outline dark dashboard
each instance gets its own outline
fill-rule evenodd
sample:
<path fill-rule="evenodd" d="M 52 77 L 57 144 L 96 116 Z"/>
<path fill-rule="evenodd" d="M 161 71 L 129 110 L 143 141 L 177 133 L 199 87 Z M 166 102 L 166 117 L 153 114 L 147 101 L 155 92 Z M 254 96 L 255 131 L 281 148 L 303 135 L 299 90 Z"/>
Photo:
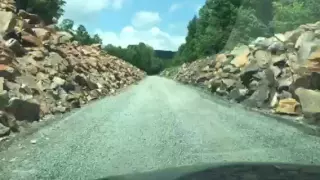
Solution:
<path fill-rule="evenodd" d="M 320 180 L 320 166 L 316 165 L 290 164 L 278 163 L 223 163 L 219 164 L 209 164 L 197 166 L 188 166 L 175 168 L 171 168 L 157 171 L 126 175 L 109 177 L 100 179 L 101 180 Z"/>

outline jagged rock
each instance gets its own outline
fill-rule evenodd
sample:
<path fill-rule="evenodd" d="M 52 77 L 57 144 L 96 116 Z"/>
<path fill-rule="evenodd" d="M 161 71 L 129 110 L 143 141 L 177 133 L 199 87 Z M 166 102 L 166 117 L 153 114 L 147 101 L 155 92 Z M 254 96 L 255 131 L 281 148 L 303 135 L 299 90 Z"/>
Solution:
<path fill-rule="evenodd" d="M 10 134 L 10 128 L 5 126 L 0 123 L 0 137 L 2 137 L 6 136 Z"/>
<path fill-rule="evenodd" d="M 268 39 L 264 37 L 259 37 L 254 41 L 252 43 L 253 47 L 256 47 L 260 49 L 266 49 L 272 44 L 272 40 L 270 39 Z"/>
<path fill-rule="evenodd" d="M 225 86 L 228 90 L 235 86 L 237 82 L 236 80 L 232 79 L 223 79 L 221 80 L 223 85 L 225 85 Z"/>
<path fill-rule="evenodd" d="M 253 56 L 255 59 L 257 63 L 260 67 L 264 67 L 270 63 L 272 59 L 271 53 L 269 51 L 261 50 L 256 50 L 258 51 L 254 51 Z"/>
<path fill-rule="evenodd" d="M 16 20 L 16 15 L 14 13 L 5 11 L 0 11 L 0 35 L 2 36 L 6 33 L 13 31 L 15 26 L 16 26 L 17 21 Z"/>
<path fill-rule="evenodd" d="M 14 80 L 17 75 L 17 71 L 12 67 L 7 65 L 1 64 L 0 65 L 0 77 L 4 77 L 6 79 L 10 80 Z"/>
<path fill-rule="evenodd" d="M 39 16 L 38 15 L 29 13 L 23 10 L 19 10 L 18 15 L 24 19 L 28 19 L 30 21 L 27 23 L 32 24 L 39 24 L 43 23 L 43 22 Z"/>
<path fill-rule="evenodd" d="M 211 79 L 214 75 L 211 73 L 205 73 L 207 74 L 203 74 L 198 77 L 195 82 L 198 83 L 202 83 L 206 81 Z"/>
<path fill-rule="evenodd" d="M 54 44 L 63 44 L 69 42 L 70 42 L 73 37 L 70 33 L 63 31 L 59 31 L 61 32 L 57 32 L 56 36 L 54 36 Z"/>
<path fill-rule="evenodd" d="M 11 52 L 13 51 L 4 46 L 0 46 L 0 52 L 1 50 L 0 59 L 0 64 L 3 64 L 7 65 L 11 64 L 13 60 L 15 57 L 14 52 Z"/>
<path fill-rule="evenodd" d="M 216 94 L 220 95 L 221 96 L 227 96 L 228 94 L 227 90 L 223 87 L 221 86 L 222 87 L 218 87 L 216 90 Z"/>
<path fill-rule="evenodd" d="M 20 120 L 24 120 L 32 122 L 33 121 L 38 121 L 40 118 L 40 105 L 36 103 L 16 98 L 11 98 L 7 107 L 6 106 L 6 111 L 14 115 L 15 119 Z"/>
<path fill-rule="evenodd" d="M 34 76 L 26 74 L 27 75 L 17 77 L 16 83 L 17 82 L 21 84 L 21 88 L 23 89 L 29 94 L 37 93 L 39 91 L 36 79 Z M 26 90 L 26 88 L 30 89 L 31 90 Z"/>
<path fill-rule="evenodd" d="M 101 93 L 100 93 L 99 89 L 94 89 L 96 90 L 91 90 L 89 93 L 89 94 L 91 97 L 91 98 L 95 99 L 99 98 Z"/>
<path fill-rule="evenodd" d="M 5 44 L 8 48 L 9 48 L 14 52 L 15 52 L 16 55 L 21 56 L 25 54 L 26 52 L 26 51 L 17 40 L 10 38 L 12 39 L 7 40 Z"/>
<path fill-rule="evenodd" d="M 30 46 L 41 47 L 43 46 L 41 39 L 29 33 L 25 32 L 23 32 L 21 37 L 22 41 L 22 44 L 26 46 Z"/>
<path fill-rule="evenodd" d="M 98 87 L 98 85 L 97 84 L 93 82 L 89 79 L 83 76 L 83 75 L 78 74 L 74 77 L 74 81 L 80 85 L 80 86 L 87 87 L 91 90 L 97 89 Z"/>
<path fill-rule="evenodd" d="M 274 108 L 278 105 L 279 101 L 279 96 L 278 98 L 279 94 L 277 93 L 278 92 L 274 93 L 272 97 L 270 99 L 270 107 L 273 108 Z"/>
<path fill-rule="evenodd" d="M 245 86 L 248 86 L 251 81 L 254 74 L 260 71 L 260 68 L 258 64 L 256 63 L 250 63 L 249 65 L 244 68 L 240 74 L 241 81 L 242 81 Z"/>
<path fill-rule="evenodd" d="M 286 54 L 282 54 L 280 55 L 276 55 L 272 56 L 271 60 L 274 66 L 283 67 L 287 62 L 287 58 Z"/>
<path fill-rule="evenodd" d="M 285 37 L 285 41 L 283 42 L 296 42 L 301 35 L 304 31 L 301 29 L 297 29 L 295 30 L 286 32 L 284 35 Z"/>
<path fill-rule="evenodd" d="M 267 50 L 271 52 L 273 54 L 281 54 L 281 53 L 285 52 L 286 49 L 283 43 L 281 42 L 273 42 L 268 48 Z"/>
<path fill-rule="evenodd" d="M 298 97 L 302 107 L 302 111 L 306 117 L 313 119 L 314 121 L 318 121 L 320 117 L 320 92 L 313 90 L 306 89 L 302 88 L 299 88 L 295 90 L 295 93 Z"/>
<path fill-rule="evenodd" d="M 249 91 L 244 87 L 241 88 L 237 87 L 235 89 L 231 90 L 229 94 L 230 98 L 236 101 L 236 102 L 240 102 L 244 100 Z"/>
<path fill-rule="evenodd" d="M 38 60 L 36 61 L 43 60 L 45 57 L 45 53 L 44 52 L 40 50 L 38 50 L 34 51 L 30 52 L 30 53 L 34 60 Z"/>
<path fill-rule="evenodd" d="M 32 30 L 38 38 L 40 38 L 41 41 L 45 41 L 49 39 L 51 34 L 49 31 L 43 28 L 32 28 Z"/>
<path fill-rule="evenodd" d="M 50 52 L 48 57 L 46 57 L 46 60 L 45 58 L 47 65 L 49 65 L 51 67 L 56 67 L 58 66 L 58 68 L 62 68 L 63 71 L 68 65 L 68 61 L 67 61 L 62 57 L 61 56 L 61 55 L 55 52 Z M 61 67 L 59 67 L 60 64 Z"/>
<path fill-rule="evenodd" d="M 267 84 L 265 84 L 258 87 L 258 89 L 248 98 L 250 99 L 245 100 L 244 103 L 245 104 L 250 107 L 257 107 L 261 108 L 265 106 L 269 99 L 270 93 L 271 92 Z"/>
<path fill-rule="evenodd" d="M 310 55 L 308 58 L 307 66 L 310 71 L 313 72 L 320 72 L 320 45 L 316 50 L 312 52 L 312 49 Z"/>
<path fill-rule="evenodd" d="M 224 63 L 228 60 L 227 56 L 224 54 L 219 54 L 216 56 L 215 65 L 216 70 L 217 69 L 221 68 Z"/>
<path fill-rule="evenodd" d="M 289 98 L 288 99 L 284 99 L 280 100 L 278 105 L 275 111 L 276 113 L 285 114 L 294 115 L 298 115 L 299 113 L 297 108 L 299 105 L 299 104 L 295 99 Z"/>
<path fill-rule="evenodd" d="M 10 100 L 8 92 L 6 90 L 2 90 L 0 93 L 0 109 L 4 109 L 8 104 L 9 102 L 9 98 Z"/>
<path fill-rule="evenodd" d="M 54 107 L 52 111 L 55 113 L 65 113 L 67 110 L 67 108 L 60 105 L 56 107 Z"/>
<path fill-rule="evenodd" d="M 310 87 L 311 81 L 309 76 L 297 76 L 295 77 L 294 77 L 290 79 L 289 80 L 289 81 L 292 80 L 292 84 L 289 87 L 289 92 L 294 93 L 295 93 L 295 90 L 301 87 L 301 88 L 305 88 L 309 89 Z"/>
<path fill-rule="evenodd" d="M 280 68 L 276 66 L 270 66 L 270 70 L 273 72 L 274 76 L 275 79 L 280 77 L 280 76 L 282 72 Z"/>
<path fill-rule="evenodd" d="M 278 95 L 277 93 L 277 97 L 279 100 L 292 98 L 292 94 L 290 92 L 286 91 L 284 91 L 280 92 Z"/>
<path fill-rule="evenodd" d="M 268 68 L 263 71 L 263 72 L 265 76 L 265 78 L 261 81 L 264 82 L 270 87 L 276 87 L 278 86 L 278 82 L 276 81 L 274 71 L 270 68 Z"/>
<path fill-rule="evenodd" d="M 302 33 L 297 40 L 295 46 L 296 49 L 299 49 L 302 45 L 303 43 L 307 42 L 311 42 L 315 37 L 315 35 L 313 31 L 307 31 L 303 33 Z"/>
<path fill-rule="evenodd" d="M 0 124 L 1 124 L 7 127 L 12 131 L 15 132 L 19 131 L 19 128 L 17 123 L 13 115 L 8 114 L 7 112 L 1 111 L 0 112 Z"/>
<path fill-rule="evenodd" d="M 222 70 L 224 71 L 222 72 L 231 73 L 239 73 L 240 71 L 240 69 L 236 67 L 235 67 L 232 65 L 228 65 L 224 66 Z"/>
<path fill-rule="evenodd" d="M 210 91 L 212 92 L 216 92 L 217 88 L 220 87 L 220 86 L 222 83 L 220 79 L 214 78 L 210 80 L 209 79 L 208 85 L 208 89 L 212 90 Z"/>
<path fill-rule="evenodd" d="M 59 77 L 55 76 L 52 81 L 51 87 L 49 88 L 53 89 L 57 89 L 56 88 L 64 85 L 66 81 L 63 79 Z"/>
<path fill-rule="evenodd" d="M 248 47 L 249 46 L 242 46 L 237 49 L 233 50 L 234 51 L 230 53 L 233 54 L 236 56 L 235 59 L 232 60 L 231 63 L 232 64 L 236 67 L 240 68 L 244 67 L 249 64 L 249 60 L 248 57 L 250 53 L 250 51 Z"/>

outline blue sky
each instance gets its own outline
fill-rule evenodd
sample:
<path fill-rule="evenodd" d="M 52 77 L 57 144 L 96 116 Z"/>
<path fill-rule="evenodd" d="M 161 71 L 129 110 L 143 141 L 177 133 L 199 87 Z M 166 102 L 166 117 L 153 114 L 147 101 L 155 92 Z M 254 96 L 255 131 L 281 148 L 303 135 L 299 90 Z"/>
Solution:
<path fill-rule="evenodd" d="M 103 40 L 103 44 L 113 44 L 125 47 L 129 44 L 136 44 L 140 42 L 144 42 L 152 46 L 156 49 L 169 50 L 177 50 L 180 44 L 184 42 L 185 36 L 187 32 L 186 26 L 193 16 L 197 14 L 199 9 L 205 2 L 205 0 L 160 0 L 156 1 L 146 0 L 66 0 L 65 13 L 61 19 L 68 18 L 73 19 L 76 25 L 82 24 L 86 27 L 90 34 L 98 33 Z"/>

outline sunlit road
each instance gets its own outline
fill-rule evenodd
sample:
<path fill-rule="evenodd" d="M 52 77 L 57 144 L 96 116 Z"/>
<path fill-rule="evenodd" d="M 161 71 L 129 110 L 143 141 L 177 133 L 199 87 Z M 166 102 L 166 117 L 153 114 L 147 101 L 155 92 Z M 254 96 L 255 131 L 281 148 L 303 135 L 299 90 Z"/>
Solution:
<path fill-rule="evenodd" d="M 148 77 L 137 85 L 132 86 L 119 95 L 100 100 L 85 107 L 75 113 L 44 128 L 22 141 L 15 141 L 8 150 L 0 152 L 0 179 L 11 180 L 59 179 L 63 180 L 72 179 L 93 179 L 113 175 L 132 173 L 177 166 L 203 163 L 229 161 L 265 161 L 311 163 L 320 164 L 320 138 L 306 135 L 292 127 L 282 124 L 275 120 L 245 110 L 239 107 L 231 107 L 216 100 L 213 100 L 197 90 L 160 77 Z M 29 141 L 33 139 L 38 140 L 34 145 Z"/>

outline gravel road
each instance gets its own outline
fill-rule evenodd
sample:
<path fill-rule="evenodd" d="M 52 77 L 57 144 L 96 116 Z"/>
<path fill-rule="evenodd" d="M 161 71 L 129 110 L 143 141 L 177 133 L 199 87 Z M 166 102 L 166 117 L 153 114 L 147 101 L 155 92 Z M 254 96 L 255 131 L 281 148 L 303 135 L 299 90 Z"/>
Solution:
<path fill-rule="evenodd" d="M 222 102 L 208 97 L 200 91 L 157 76 L 152 76 L 145 79 L 137 85 L 132 86 L 117 96 L 108 97 L 91 104 L 81 109 L 67 117 L 41 129 L 23 140 L 15 141 L 7 150 L 0 152 L 0 178 L 5 180 L 68 179 L 94 179 L 106 176 L 148 171 L 157 169 L 202 163 L 244 161 L 283 162 L 313 164 L 320 164 L 320 138 L 307 135 L 293 128 L 275 120 Z"/>

